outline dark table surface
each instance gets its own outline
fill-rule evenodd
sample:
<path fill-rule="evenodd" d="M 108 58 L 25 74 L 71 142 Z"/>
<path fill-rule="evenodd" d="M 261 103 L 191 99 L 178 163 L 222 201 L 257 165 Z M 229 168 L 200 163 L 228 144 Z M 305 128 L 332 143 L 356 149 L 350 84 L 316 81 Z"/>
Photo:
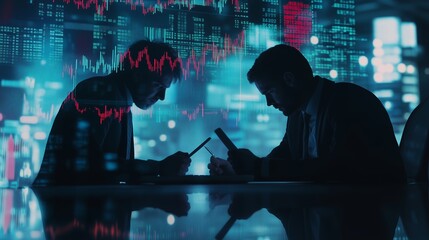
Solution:
<path fill-rule="evenodd" d="M 1 224 L 0 239 L 262 239 L 429 239 L 429 214 L 428 185 L 424 184 L 408 185 L 358 185 L 270 182 L 261 183 L 254 182 L 245 184 L 160 184 L 101 186 L 78 186 L 35 188 L 0 188 L 0 220 Z"/>

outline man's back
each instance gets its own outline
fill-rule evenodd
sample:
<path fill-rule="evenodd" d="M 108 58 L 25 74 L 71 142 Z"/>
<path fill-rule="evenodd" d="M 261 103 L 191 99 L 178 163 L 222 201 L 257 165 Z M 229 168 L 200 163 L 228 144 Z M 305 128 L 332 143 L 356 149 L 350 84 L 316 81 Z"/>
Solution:
<path fill-rule="evenodd" d="M 132 103 L 127 97 L 125 88 L 114 79 L 107 77 L 96 77 L 82 81 L 64 100 L 52 126 L 46 147 L 41 169 L 33 185 L 69 184 L 91 182 L 95 183 L 105 181 L 106 174 L 105 170 L 109 170 L 109 166 L 119 168 L 119 160 L 130 158 L 131 152 L 126 150 L 132 147 L 130 136 L 127 131 L 132 131 L 131 124 L 131 118 L 130 107 Z"/>
<path fill-rule="evenodd" d="M 304 178 L 316 178 L 320 180 L 331 180 L 359 182 L 363 181 L 386 182 L 402 182 L 404 178 L 403 164 L 399 153 L 399 149 L 394 135 L 393 128 L 386 110 L 378 99 L 370 92 L 356 85 L 348 83 L 336 83 L 322 78 L 323 86 L 316 124 L 316 134 L 318 154 L 318 158 L 304 161 L 319 161 L 314 164 L 308 163 L 307 170 L 304 163 L 302 171 Z M 287 162 L 299 162 L 302 157 L 302 134 L 302 122 L 300 113 L 297 112 L 288 117 L 287 132 L 281 145 L 273 150 L 269 157 L 276 158 L 283 158 Z M 275 175 L 283 175 L 280 169 Z"/>

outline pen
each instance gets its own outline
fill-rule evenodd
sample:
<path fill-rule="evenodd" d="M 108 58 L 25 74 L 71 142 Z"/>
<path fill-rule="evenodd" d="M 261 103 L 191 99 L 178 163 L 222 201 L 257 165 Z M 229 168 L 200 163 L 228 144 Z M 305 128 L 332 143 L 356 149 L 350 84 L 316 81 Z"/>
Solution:
<path fill-rule="evenodd" d="M 204 147 L 211 155 L 211 156 L 215 157 L 213 153 L 205 146 Z"/>
<path fill-rule="evenodd" d="M 194 154 L 200 149 L 209 141 L 211 140 L 211 137 L 209 137 L 195 149 L 189 154 L 189 158 L 190 157 Z"/>

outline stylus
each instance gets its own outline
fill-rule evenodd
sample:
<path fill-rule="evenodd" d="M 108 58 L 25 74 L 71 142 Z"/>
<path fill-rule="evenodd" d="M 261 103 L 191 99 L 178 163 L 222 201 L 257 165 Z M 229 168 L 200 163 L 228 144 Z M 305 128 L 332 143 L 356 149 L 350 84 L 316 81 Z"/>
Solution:
<path fill-rule="evenodd" d="M 189 158 L 190 157 L 193 155 L 204 146 L 207 142 L 211 140 L 211 137 L 209 137 L 197 147 L 189 154 Z"/>

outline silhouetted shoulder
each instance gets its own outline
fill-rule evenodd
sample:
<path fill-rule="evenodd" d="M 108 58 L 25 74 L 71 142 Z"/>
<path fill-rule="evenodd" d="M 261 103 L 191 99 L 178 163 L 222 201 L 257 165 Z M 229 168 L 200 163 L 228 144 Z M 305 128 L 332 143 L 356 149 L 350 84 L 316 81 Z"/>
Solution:
<path fill-rule="evenodd" d="M 375 97 L 375 95 L 373 93 L 366 89 L 356 84 L 347 82 L 339 82 L 335 84 L 337 92 L 346 94 L 350 94 L 366 95 Z"/>
<path fill-rule="evenodd" d="M 123 107 L 132 105 L 132 100 L 130 95 L 123 82 L 109 75 L 110 76 L 99 77 L 95 77 L 84 80 L 79 83 L 73 91 L 73 95 L 75 99 L 79 104 L 86 105 L 101 106 L 105 105 Z"/>
<path fill-rule="evenodd" d="M 329 80 L 324 79 L 324 90 L 322 94 L 321 104 L 322 112 L 330 119 L 334 122 L 340 121 L 346 123 L 351 124 L 352 122 L 358 124 L 366 123 L 370 124 L 371 121 L 375 121 L 381 124 L 391 125 L 388 114 L 382 103 L 373 93 L 366 89 L 353 83 L 343 82 L 339 82 L 335 83 Z"/>
<path fill-rule="evenodd" d="M 344 101 L 343 103 L 353 107 L 367 109 L 373 107 L 384 107 L 379 99 L 370 91 L 360 86 L 353 83 L 344 82 L 335 83 L 335 89 L 334 93 L 337 98 L 337 101 Z"/>

